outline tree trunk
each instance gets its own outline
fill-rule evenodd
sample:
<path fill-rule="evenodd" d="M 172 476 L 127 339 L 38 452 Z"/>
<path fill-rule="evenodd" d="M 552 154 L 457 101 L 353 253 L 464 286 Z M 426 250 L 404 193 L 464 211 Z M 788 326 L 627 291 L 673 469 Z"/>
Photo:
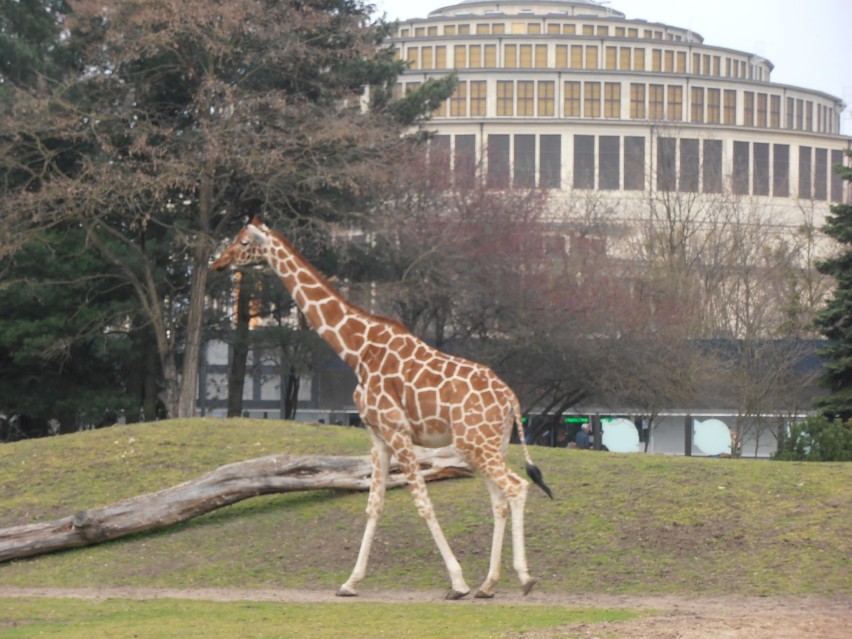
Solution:
<path fill-rule="evenodd" d="M 225 465 L 206 475 L 168 489 L 124 500 L 108 506 L 78 512 L 74 515 L 48 522 L 0 529 L 0 562 L 71 548 L 92 545 L 141 532 L 155 530 L 188 520 L 216 509 L 258 495 L 320 489 L 347 490 L 367 490 L 370 484 L 371 466 L 369 457 L 299 456 L 275 455 Z M 472 470 L 452 448 L 417 450 L 424 479 L 431 480 L 472 476 Z M 388 487 L 404 485 L 406 481 L 394 459 L 388 481 Z"/>
<path fill-rule="evenodd" d="M 251 276 L 244 272 L 239 274 L 238 284 L 236 288 L 237 310 L 236 314 L 237 320 L 232 347 L 232 359 L 228 383 L 227 417 L 239 417 L 242 413 L 242 406 L 246 372 L 246 365 L 249 348 L 249 328 L 251 292 L 254 288 Z"/>

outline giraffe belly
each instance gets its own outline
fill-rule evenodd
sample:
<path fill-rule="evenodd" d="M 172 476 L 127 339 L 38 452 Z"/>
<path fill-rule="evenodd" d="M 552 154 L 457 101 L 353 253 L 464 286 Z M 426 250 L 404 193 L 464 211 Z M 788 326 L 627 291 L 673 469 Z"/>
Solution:
<path fill-rule="evenodd" d="M 412 437 L 412 441 L 417 445 L 428 448 L 437 448 L 450 445 L 452 442 L 452 432 L 448 425 L 443 423 L 438 424 L 436 423 L 430 424 L 428 423 L 417 425 L 413 428 Z"/>

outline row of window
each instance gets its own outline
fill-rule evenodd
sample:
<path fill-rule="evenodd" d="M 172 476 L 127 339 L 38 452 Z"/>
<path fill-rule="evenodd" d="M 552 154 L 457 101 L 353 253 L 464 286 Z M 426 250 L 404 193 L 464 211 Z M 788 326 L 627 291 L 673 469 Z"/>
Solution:
<path fill-rule="evenodd" d="M 541 34 L 594 37 L 607 37 L 683 41 L 683 33 L 665 31 L 658 29 L 598 24 L 579 24 L 571 22 L 542 20 L 536 21 L 485 22 L 416 26 L 407 25 L 400 28 L 398 36 L 402 38 L 415 37 L 430 37 L 468 35 L 501 35 L 505 34 L 524 35 L 537 35 Z"/>
<path fill-rule="evenodd" d="M 839 117 L 827 106 L 808 100 L 760 92 L 678 85 L 588 81 L 564 81 L 560 84 L 553 80 L 494 80 L 492 85 L 487 80 L 459 81 L 452 96 L 432 113 L 434 117 L 542 117 L 623 119 L 627 113 L 630 119 L 707 124 L 717 124 L 830 133 L 839 133 Z M 407 83 L 396 87 L 398 97 L 405 91 L 416 89 L 421 83 Z M 494 87 L 495 97 L 493 111 L 489 113 L 488 86 Z"/>
<path fill-rule="evenodd" d="M 473 44 L 410 46 L 404 47 L 404 58 L 411 70 L 475 69 L 555 69 L 631 71 L 688 74 L 763 81 L 769 81 L 768 72 L 760 65 L 749 64 L 745 57 L 739 58 L 669 49 L 593 44 L 523 44 L 507 43 L 500 46 L 496 44 Z M 403 49 L 397 49 L 397 56 L 403 59 Z"/>
<path fill-rule="evenodd" d="M 653 181 L 649 182 L 649 157 L 648 138 L 641 136 L 599 136 L 578 134 L 572 137 L 571 188 L 583 189 L 643 191 L 652 186 L 659 191 L 721 193 L 726 190 L 724 171 L 725 148 L 722 140 L 663 137 L 656 137 L 656 163 L 650 171 Z M 843 151 L 805 146 L 733 141 L 730 180 L 726 185 L 732 194 L 798 198 L 839 202 L 843 200 L 843 183 L 836 171 L 829 169 L 844 162 Z M 563 140 L 560 134 L 489 134 L 486 146 L 485 182 L 490 188 L 563 188 Z M 432 142 L 432 161 L 445 163 L 459 186 L 469 185 L 477 178 L 476 137 L 472 135 L 437 135 Z M 791 170 L 791 152 L 797 153 L 796 172 Z M 794 193 L 790 185 L 794 172 L 797 188 Z"/>

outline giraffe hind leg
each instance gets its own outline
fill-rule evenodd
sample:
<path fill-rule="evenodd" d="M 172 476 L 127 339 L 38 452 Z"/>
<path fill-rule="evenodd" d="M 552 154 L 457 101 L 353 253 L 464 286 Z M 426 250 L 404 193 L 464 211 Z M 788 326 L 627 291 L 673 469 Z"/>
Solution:
<path fill-rule="evenodd" d="M 500 577 L 500 569 L 502 554 L 502 546 L 509 509 L 508 502 L 502 489 L 492 480 L 486 476 L 485 480 L 491 499 L 494 524 L 489 570 L 485 580 L 474 595 L 478 598 L 490 598 L 494 596 L 494 588 Z"/>
<path fill-rule="evenodd" d="M 495 505 L 494 493 L 492 491 L 492 505 L 495 510 L 495 527 L 492 548 L 491 565 L 488 576 L 480 589 L 486 597 L 492 586 L 492 575 L 499 575 L 500 548 L 494 546 L 498 540 L 502 545 L 503 531 L 507 514 L 505 506 L 506 502 L 512 517 L 512 535 L 513 565 L 521 584 L 524 596 L 529 594 L 536 582 L 529 574 L 525 545 L 524 520 L 525 503 L 530 483 L 516 475 L 503 460 L 503 464 L 496 464 L 483 470 L 496 488 L 492 489 L 500 492 L 502 499 L 497 502 L 501 507 L 499 511 Z M 502 515 L 503 521 L 497 515 Z"/>

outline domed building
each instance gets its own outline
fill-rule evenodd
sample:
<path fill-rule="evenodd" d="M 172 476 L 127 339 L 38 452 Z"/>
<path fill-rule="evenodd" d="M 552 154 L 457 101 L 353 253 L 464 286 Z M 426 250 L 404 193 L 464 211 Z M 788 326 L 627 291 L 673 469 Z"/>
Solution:
<path fill-rule="evenodd" d="M 647 201 L 657 193 L 691 193 L 749 199 L 796 224 L 795 214 L 806 201 L 819 220 L 830 202 L 848 201 L 851 194 L 832 168 L 843 162 L 852 141 L 840 133 L 840 117 L 845 105 L 839 98 L 815 90 L 771 83 L 772 62 L 754 54 L 706 44 L 699 34 L 684 28 L 636 19 L 590 0 L 467 0 L 432 11 L 427 17 L 401 21 L 391 44 L 409 65 L 396 87 L 401 94 L 431 78 L 457 72 L 458 88 L 426 126 L 437 134 L 432 147 L 444 153 L 452 173 L 462 180 L 477 174 L 493 187 L 543 187 L 561 195 L 588 191 L 626 203 Z"/>

